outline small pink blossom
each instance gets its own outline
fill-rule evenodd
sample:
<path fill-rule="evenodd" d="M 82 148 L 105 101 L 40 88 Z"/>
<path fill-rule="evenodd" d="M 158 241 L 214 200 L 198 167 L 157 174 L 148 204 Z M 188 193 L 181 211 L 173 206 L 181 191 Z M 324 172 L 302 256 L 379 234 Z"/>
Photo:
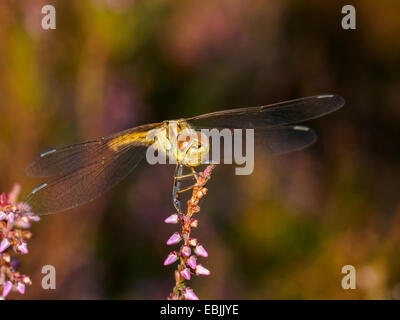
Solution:
<path fill-rule="evenodd" d="M 9 238 L 5 238 L 1 241 L 0 246 L 0 253 L 4 252 L 10 245 L 11 244 L 9 240 L 7 239 Z"/>
<path fill-rule="evenodd" d="M 7 281 L 3 286 L 3 291 L 2 295 L 4 298 L 8 296 L 8 295 L 11 291 L 13 286 L 11 282 L 9 281 Z"/>
<path fill-rule="evenodd" d="M 179 218 L 177 214 L 173 214 L 171 215 L 164 220 L 165 223 L 174 224 L 176 224 L 179 220 Z"/>
<path fill-rule="evenodd" d="M 185 293 L 185 295 L 184 293 L 186 299 L 189 300 L 199 300 L 199 299 L 192 289 L 190 288 L 186 288 Z"/>
<path fill-rule="evenodd" d="M 194 238 L 190 238 L 188 241 L 189 245 L 194 247 L 198 245 L 198 240 Z"/>
<path fill-rule="evenodd" d="M 26 254 L 28 253 L 28 249 L 27 244 L 26 242 L 24 242 L 20 243 L 17 247 L 18 251 L 22 254 Z"/>
<path fill-rule="evenodd" d="M 189 268 L 195 269 L 197 265 L 197 259 L 193 254 L 192 257 L 191 255 L 187 261 L 187 264 L 191 267 Z"/>
<path fill-rule="evenodd" d="M 176 252 L 171 252 L 167 257 L 164 262 L 164 266 L 170 265 L 171 264 L 177 261 L 178 260 L 178 256 Z"/>
<path fill-rule="evenodd" d="M 191 250 L 189 246 L 185 245 L 186 246 L 182 246 L 181 251 L 181 252 L 185 257 L 189 257 L 191 254 Z"/>
<path fill-rule="evenodd" d="M 195 270 L 195 273 L 198 275 L 210 275 L 210 271 L 204 267 L 200 264 L 198 264 Z"/>
<path fill-rule="evenodd" d="M 12 213 L 9 213 L 7 219 L 9 224 L 15 223 L 14 222 L 15 218 L 14 213 L 10 212 Z"/>
<path fill-rule="evenodd" d="M 208 257 L 208 253 L 207 252 L 202 245 L 198 245 L 197 247 L 196 245 L 195 252 L 198 256 L 207 257 Z"/>
<path fill-rule="evenodd" d="M 181 240 L 182 239 L 180 234 L 177 232 L 176 232 L 166 241 L 167 245 L 171 245 L 179 243 Z"/>
<path fill-rule="evenodd" d="M 24 294 L 25 292 L 25 284 L 21 283 L 23 282 L 18 282 L 16 287 L 17 291 L 21 294 Z"/>
<path fill-rule="evenodd" d="M 184 268 L 181 272 L 181 274 L 186 280 L 190 280 L 191 278 L 191 274 L 189 269 L 188 268 Z"/>

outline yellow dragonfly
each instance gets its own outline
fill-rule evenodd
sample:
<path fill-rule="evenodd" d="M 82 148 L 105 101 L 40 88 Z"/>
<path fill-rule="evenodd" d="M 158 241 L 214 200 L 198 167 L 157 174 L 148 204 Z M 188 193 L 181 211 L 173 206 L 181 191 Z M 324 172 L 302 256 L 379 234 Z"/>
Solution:
<path fill-rule="evenodd" d="M 144 125 L 133 128 L 105 137 L 85 142 L 48 150 L 37 157 L 28 165 L 25 171 L 28 176 L 46 178 L 47 180 L 32 191 L 25 201 L 35 213 L 40 215 L 60 212 L 86 203 L 100 196 L 125 178 L 145 156 L 147 150 L 150 146 L 174 159 L 177 165 L 175 172 L 174 183 L 173 202 L 179 214 L 181 211 L 179 198 L 181 178 L 198 175 L 195 168 L 201 164 L 204 157 L 210 150 L 210 141 L 199 130 L 204 129 L 254 129 L 254 140 L 256 147 L 263 148 L 264 154 L 277 155 L 301 149 L 315 142 L 317 135 L 309 128 L 295 124 L 319 117 L 341 108 L 344 104 L 344 99 L 338 95 L 324 94 L 264 106 L 234 109 L 215 112 L 189 118 Z M 184 167 L 189 167 L 192 172 L 186 176 L 182 174 Z M 186 138 L 188 132 L 192 137 L 189 142 Z M 185 132 L 185 139 L 180 138 Z"/>

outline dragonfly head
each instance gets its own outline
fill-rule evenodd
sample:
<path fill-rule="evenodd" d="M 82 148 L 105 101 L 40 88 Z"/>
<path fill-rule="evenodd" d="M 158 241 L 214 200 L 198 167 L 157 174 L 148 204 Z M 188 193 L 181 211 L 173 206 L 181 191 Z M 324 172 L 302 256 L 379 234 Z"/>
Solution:
<path fill-rule="evenodd" d="M 209 151 L 209 141 L 206 135 L 199 131 L 196 131 L 192 129 L 183 129 L 179 134 L 177 138 L 176 153 L 176 157 L 179 162 L 185 165 L 194 167 L 200 165 L 207 155 Z"/>

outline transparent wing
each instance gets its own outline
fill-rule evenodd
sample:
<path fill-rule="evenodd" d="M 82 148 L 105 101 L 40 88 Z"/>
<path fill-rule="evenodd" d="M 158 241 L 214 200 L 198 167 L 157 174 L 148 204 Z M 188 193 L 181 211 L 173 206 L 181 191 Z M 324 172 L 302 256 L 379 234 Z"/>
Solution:
<path fill-rule="evenodd" d="M 233 130 L 227 129 L 220 131 L 222 133 L 221 138 L 213 134 L 209 135 L 210 149 L 208 160 L 212 160 L 213 163 L 230 163 L 235 151 L 238 146 L 240 147 L 239 154 L 248 157 L 254 155 L 248 153 L 253 150 L 255 155 L 259 152 L 271 156 L 281 155 L 287 153 L 303 149 L 312 144 L 317 140 L 317 136 L 313 130 L 304 126 L 285 126 L 276 128 L 260 128 L 254 130 L 254 149 L 246 149 L 247 145 L 252 142 L 246 136 L 246 131 L 242 130 L 240 138 L 235 141 Z M 226 144 L 228 140 L 229 145 Z"/>
<path fill-rule="evenodd" d="M 25 172 L 28 176 L 37 177 L 50 177 L 64 175 L 75 170 L 95 164 L 104 157 L 108 157 L 113 151 L 112 147 L 117 145 L 121 140 L 116 139 L 130 136 L 133 138 L 135 134 L 144 133 L 153 128 L 160 126 L 160 124 L 150 124 L 133 128 L 117 133 L 105 138 L 101 138 L 87 142 L 51 149 L 43 153 L 37 157 L 25 168 Z M 139 146 L 145 144 L 144 142 L 138 139 L 131 142 L 131 145 L 135 145 Z"/>
<path fill-rule="evenodd" d="M 43 177 L 53 177 L 47 182 L 34 189 L 25 201 L 31 207 L 33 212 L 40 215 L 53 213 L 69 209 L 93 200 L 114 186 L 129 174 L 136 166 L 144 156 L 148 145 L 144 138 L 149 128 L 158 125 L 148 125 L 121 132 L 109 137 L 47 151 L 33 161 L 26 169 L 28 174 Z"/>
<path fill-rule="evenodd" d="M 305 126 L 292 126 L 288 127 L 282 127 L 274 129 L 261 129 L 255 130 L 254 140 L 257 153 L 258 147 L 260 147 L 263 153 L 269 155 L 280 155 L 295 151 L 297 151 L 305 148 L 316 142 L 317 136 L 313 130 Z"/>
<path fill-rule="evenodd" d="M 234 109 L 206 114 L 191 118 L 186 119 L 193 127 L 198 129 L 205 128 L 269 128 L 293 124 L 319 117 L 332 112 L 340 108 L 344 105 L 344 99 L 336 95 L 326 94 L 298 99 L 264 106 L 256 107 Z"/>
<path fill-rule="evenodd" d="M 92 160 L 90 163 L 64 175 L 55 178 L 41 185 L 31 192 L 25 201 L 31 208 L 33 212 L 40 215 L 54 213 L 75 207 L 90 201 L 101 195 L 113 187 L 131 172 L 145 155 L 145 147 L 130 146 L 124 148 L 117 153 L 113 153 L 103 159 Z"/>

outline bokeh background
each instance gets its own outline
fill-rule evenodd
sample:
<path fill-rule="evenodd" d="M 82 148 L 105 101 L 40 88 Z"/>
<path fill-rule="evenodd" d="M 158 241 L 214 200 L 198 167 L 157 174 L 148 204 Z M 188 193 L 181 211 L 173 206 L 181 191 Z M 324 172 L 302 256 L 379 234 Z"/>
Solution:
<path fill-rule="evenodd" d="M 0 6 L 0 190 L 8 192 L 16 181 L 22 185 L 22 198 L 41 182 L 24 176 L 24 168 L 34 156 L 49 148 L 98 137 L 142 124 L 183 117 L 229 108 L 261 105 L 320 93 L 336 93 L 346 98 L 346 106 L 337 112 L 309 123 L 319 135 L 319 141 L 307 150 L 269 159 L 258 149 L 254 173 L 250 176 L 235 176 L 233 166 L 221 166 L 215 171 L 199 217 L 200 227 L 194 232 L 209 252 L 209 258 L 201 261 L 212 273 L 210 277 L 195 279 L 191 285 L 200 298 L 215 299 L 400 299 L 400 201 L 399 197 L 400 163 L 399 135 L 400 131 L 400 3 L 396 1 L 363 1 L 239 0 L 189 1 L 89 0 L 83 1 L 1 0 Z M 171 201 L 173 165 L 150 166 L 143 161 L 130 176 L 110 192 L 92 203 L 67 212 L 43 217 L 33 228 L 34 236 L 29 245 L 30 253 L 21 260 L 21 272 L 31 275 L 33 283 L 23 298 L 40 299 L 165 299 L 174 284 L 173 267 L 163 267 L 163 262 L 170 249 L 164 243 L 177 226 L 164 224 L 163 220 L 174 211 Z M 41 267 L 48 264 L 55 265 L 57 272 L 57 290 L 41 289 Z M 341 29 L 341 7 L 353 3 L 357 13 L 357 30 Z M 46 3 L 56 6 L 57 30 L 41 29 L 41 9 Z M 343 290 L 341 268 L 349 263 L 357 269 L 357 290 Z"/>

